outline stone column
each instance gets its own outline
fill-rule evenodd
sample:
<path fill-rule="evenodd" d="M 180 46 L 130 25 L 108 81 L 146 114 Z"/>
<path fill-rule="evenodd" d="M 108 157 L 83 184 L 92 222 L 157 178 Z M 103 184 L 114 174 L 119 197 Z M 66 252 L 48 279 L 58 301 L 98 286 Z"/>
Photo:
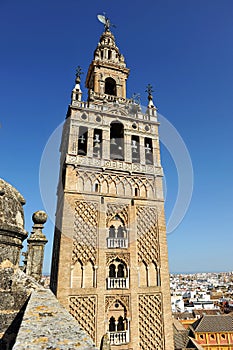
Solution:
<path fill-rule="evenodd" d="M 94 92 L 97 93 L 99 92 L 99 74 L 98 73 L 94 73 Z"/>
<path fill-rule="evenodd" d="M 124 152 L 125 156 L 124 158 L 126 162 L 130 162 L 131 164 L 132 160 L 132 155 L 131 138 L 131 134 L 129 134 L 125 133 L 124 138 L 124 148 L 125 146 Z"/>
<path fill-rule="evenodd" d="M 44 255 L 44 245 L 48 242 L 45 236 L 42 231 L 44 223 L 47 221 L 47 214 L 43 211 L 38 211 L 33 214 L 32 219 L 34 223 L 32 232 L 28 240 L 27 260 L 26 273 L 34 278 L 38 281 L 41 280 Z"/>
<path fill-rule="evenodd" d="M 103 130 L 102 139 L 102 158 L 104 159 L 108 159 L 109 161 L 110 157 L 110 131 L 108 130 Z"/>
<path fill-rule="evenodd" d="M 94 129 L 89 128 L 88 131 L 87 149 L 87 156 L 92 158 L 93 156 L 93 139 Z"/>
<path fill-rule="evenodd" d="M 145 138 L 142 136 L 141 135 L 139 139 L 140 149 L 140 163 L 143 165 L 145 165 Z"/>
<path fill-rule="evenodd" d="M 153 155 L 153 162 L 155 166 L 159 166 L 161 165 L 160 162 L 160 157 L 159 142 L 157 139 L 153 139 L 152 141 Z"/>

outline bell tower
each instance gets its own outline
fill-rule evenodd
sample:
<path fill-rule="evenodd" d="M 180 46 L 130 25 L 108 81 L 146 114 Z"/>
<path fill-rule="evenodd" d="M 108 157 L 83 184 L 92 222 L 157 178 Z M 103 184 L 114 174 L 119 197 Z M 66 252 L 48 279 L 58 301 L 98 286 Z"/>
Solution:
<path fill-rule="evenodd" d="M 51 288 L 59 300 L 77 320 L 81 327 L 90 335 L 97 346 L 110 342 L 112 350 L 173 350 L 173 334 L 171 314 L 170 293 L 163 191 L 162 186 L 163 172 L 160 161 L 160 156 L 157 112 L 153 102 L 151 86 L 148 86 L 148 105 L 146 110 L 142 111 L 140 104 L 126 97 L 126 83 L 129 73 L 124 58 L 116 45 L 114 36 L 110 30 L 110 21 L 106 19 L 105 29 L 94 52 L 94 58 L 89 67 L 86 79 L 86 87 L 88 91 L 88 101 L 82 101 L 81 82 L 81 70 L 77 70 L 76 81 L 63 130 L 60 152 L 60 171 L 54 240 L 51 279 Z"/>
<path fill-rule="evenodd" d="M 126 98 L 126 81 L 129 74 L 129 70 L 126 66 L 125 62 L 124 57 L 120 52 L 116 45 L 114 36 L 108 27 L 101 36 L 98 44 L 96 49 L 94 53 L 94 58 L 89 68 L 86 79 L 86 86 L 89 92 L 88 101 L 103 101 L 106 95 L 112 96 L 112 101 L 116 100 L 116 98 L 123 102 Z"/>

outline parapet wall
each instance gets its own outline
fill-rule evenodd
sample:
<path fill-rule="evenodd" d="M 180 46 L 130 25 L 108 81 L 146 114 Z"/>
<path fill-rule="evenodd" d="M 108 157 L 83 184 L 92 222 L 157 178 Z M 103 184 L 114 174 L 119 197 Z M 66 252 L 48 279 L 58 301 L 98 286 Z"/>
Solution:
<path fill-rule="evenodd" d="M 22 321 L 13 350 L 21 350 L 30 349 L 37 350 L 45 349 L 68 350 L 82 349 L 83 350 L 97 350 L 91 339 L 78 325 L 74 319 L 63 306 L 60 305 L 56 298 L 50 290 L 42 288 L 34 291 L 33 291 L 24 314 Z"/>

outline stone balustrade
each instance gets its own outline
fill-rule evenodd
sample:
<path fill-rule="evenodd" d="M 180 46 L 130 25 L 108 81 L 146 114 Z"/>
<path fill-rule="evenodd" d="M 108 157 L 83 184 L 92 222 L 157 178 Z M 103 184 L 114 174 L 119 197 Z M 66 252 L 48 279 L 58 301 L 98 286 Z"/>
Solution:
<path fill-rule="evenodd" d="M 124 344 L 129 342 L 129 332 L 127 329 L 126 331 L 110 332 L 108 332 L 109 337 L 111 346 L 112 345 L 117 345 Z"/>
<path fill-rule="evenodd" d="M 128 289 L 129 287 L 129 279 L 127 278 L 116 278 L 108 277 L 107 280 L 107 289 Z"/>
<path fill-rule="evenodd" d="M 109 238 L 108 236 L 107 241 L 107 248 L 128 248 L 128 239 L 126 238 Z"/>

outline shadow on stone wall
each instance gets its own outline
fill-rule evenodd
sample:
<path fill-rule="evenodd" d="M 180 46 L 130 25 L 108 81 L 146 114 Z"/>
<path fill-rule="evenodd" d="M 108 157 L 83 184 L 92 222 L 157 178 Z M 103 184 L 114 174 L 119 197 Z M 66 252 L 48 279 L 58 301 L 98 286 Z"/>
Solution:
<path fill-rule="evenodd" d="M 25 311 L 30 297 L 29 297 L 20 310 L 16 315 L 12 322 L 5 332 L 4 335 L 0 340 L 0 349 L 3 350 L 10 350 L 13 348 L 18 332 L 20 328 Z"/>

